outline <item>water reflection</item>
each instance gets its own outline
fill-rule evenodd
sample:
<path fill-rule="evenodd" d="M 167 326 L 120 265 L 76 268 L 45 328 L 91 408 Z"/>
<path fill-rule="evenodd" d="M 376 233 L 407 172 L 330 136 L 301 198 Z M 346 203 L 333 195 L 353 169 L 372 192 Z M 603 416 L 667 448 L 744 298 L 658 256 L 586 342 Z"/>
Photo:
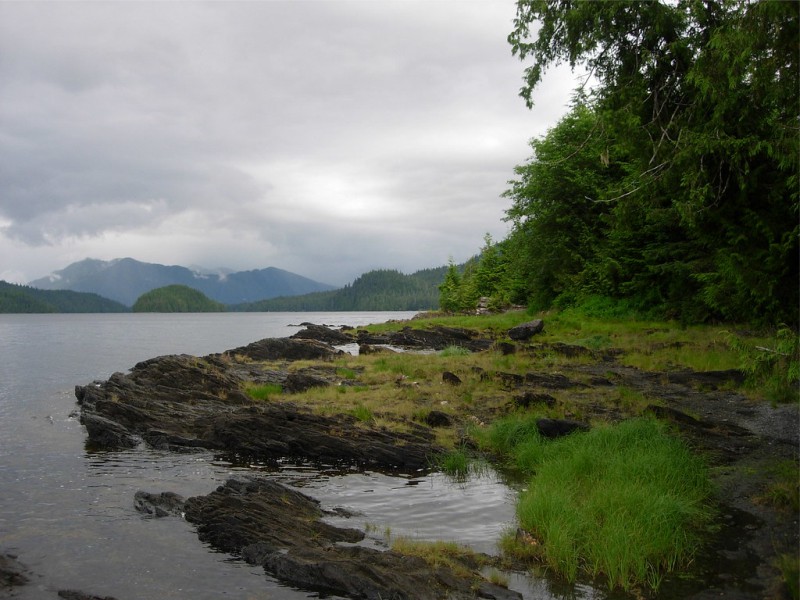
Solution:
<path fill-rule="evenodd" d="M 140 448 L 131 450 L 86 453 L 87 478 L 82 492 L 89 496 L 84 515 L 109 524 L 109 539 L 94 542 L 93 554 L 100 548 L 104 557 L 127 564 L 131 562 L 130 550 L 123 552 L 113 543 L 112 534 L 127 540 L 126 547 L 146 537 L 150 558 L 139 566 L 153 576 L 143 583 L 141 575 L 134 585 L 156 588 L 156 579 L 169 571 L 183 591 L 194 588 L 199 597 L 214 597 L 198 590 L 203 580 L 214 577 L 214 586 L 232 585 L 249 590 L 281 589 L 278 599 L 318 597 L 307 592 L 285 588 L 256 568 L 215 552 L 199 543 L 191 526 L 180 519 L 147 519 L 133 510 L 133 494 L 140 489 L 153 492 L 172 491 L 187 497 L 207 494 L 232 475 L 258 473 L 299 490 L 320 501 L 322 508 L 330 513 L 325 520 L 336 526 L 359 528 L 367 532 L 366 545 L 385 549 L 395 537 L 405 537 L 429 541 L 452 541 L 469 546 L 476 551 L 494 555 L 498 553 L 496 543 L 506 529 L 515 527 L 516 491 L 497 472 L 488 468 L 472 475 L 466 480 L 457 481 L 439 472 L 425 471 L 409 474 L 363 471 L 351 466 L 315 464 L 291 461 L 259 462 L 204 451 L 176 453 Z M 527 573 L 507 573 L 510 588 L 520 592 L 525 598 L 569 600 L 607 600 L 609 596 L 586 585 L 561 585 L 544 577 L 534 577 Z M 191 579 L 167 569 L 153 567 L 152 556 L 181 557 Z M 208 556 L 199 560 L 200 552 Z M 117 597 L 125 596 L 117 589 Z"/>

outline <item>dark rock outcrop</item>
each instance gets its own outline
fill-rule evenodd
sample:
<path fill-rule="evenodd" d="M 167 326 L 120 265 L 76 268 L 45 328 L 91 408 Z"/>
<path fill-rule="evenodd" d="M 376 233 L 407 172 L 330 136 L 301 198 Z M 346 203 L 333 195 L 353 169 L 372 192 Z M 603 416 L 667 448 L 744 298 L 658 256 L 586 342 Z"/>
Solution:
<path fill-rule="evenodd" d="M 296 586 L 350 597 L 371 599 L 394 598 L 401 600 L 433 600 L 444 597 L 455 599 L 480 598 L 522 598 L 519 594 L 498 587 L 484 580 L 476 573 L 470 578 L 459 576 L 445 566 L 433 567 L 419 558 L 357 545 L 364 537 L 363 531 L 336 527 L 322 521 L 323 512 L 318 502 L 299 492 L 272 480 L 251 478 L 231 479 L 207 496 L 190 498 L 185 502 L 186 519 L 196 525 L 199 537 L 219 550 L 239 556 L 252 564 L 260 565 L 276 578 Z"/>
<path fill-rule="evenodd" d="M 452 420 L 449 414 L 436 410 L 432 410 L 425 416 L 425 421 L 429 426 L 434 427 L 447 427 L 452 424 Z"/>
<path fill-rule="evenodd" d="M 276 338 L 267 338 L 245 346 L 226 351 L 225 355 L 235 357 L 239 356 L 258 361 L 275 360 L 326 360 L 342 354 L 342 351 L 333 348 L 330 344 L 314 339 Z"/>
<path fill-rule="evenodd" d="M 425 349 L 442 350 L 451 346 L 462 347 L 474 352 L 486 350 L 493 346 L 493 341 L 481 337 L 474 331 L 466 329 L 437 326 L 427 329 L 416 329 L 409 327 L 404 327 L 400 331 L 381 334 L 372 334 L 360 329 L 357 334 L 357 340 L 359 344 L 379 345 L 387 345 L 413 349 Z"/>
<path fill-rule="evenodd" d="M 307 323 L 304 324 L 306 328 L 290 336 L 290 339 L 306 339 L 314 340 L 334 345 L 342 345 L 352 343 L 356 340 L 351 334 L 322 325 L 318 325 Z"/>
<path fill-rule="evenodd" d="M 453 373 L 449 371 L 442 372 L 442 381 L 450 385 L 457 386 L 462 385 L 462 380 L 458 376 Z"/>
<path fill-rule="evenodd" d="M 537 319 L 516 326 L 508 330 L 508 335 L 512 340 L 519 341 L 524 341 L 543 331 L 544 327 L 544 323 L 541 319 Z"/>
<path fill-rule="evenodd" d="M 428 458 L 435 450 L 432 431 L 420 425 L 412 425 L 409 432 L 393 433 L 361 426 L 350 416 L 331 417 L 313 414 L 290 403 L 271 403 L 251 399 L 241 392 L 243 368 L 229 357 L 213 356 L 201 358 L 182 355 L 161 357 L 139 363 L 127 374 L 115 373 L 105 382 L 76 387 L 81 413 L 81 421 L 86 425 L 89 445 L 102 448 L 127 448 L 142 441 L 153 447 L 164 449 L 202 448 L 232 452 L 267 460 L 288 457 L 325 461 L 339 461 L 357 464 L 410 470 L 428 467 Z"/>
<path fill-rule="evenodd" d="M 312 370 L 301 370 L 289 373 L 286 378 L 283 385 L 284 390 L 290 393 L 300 393 L 316 387 L 327 387 L 332 383 L 330 379 Z"/>

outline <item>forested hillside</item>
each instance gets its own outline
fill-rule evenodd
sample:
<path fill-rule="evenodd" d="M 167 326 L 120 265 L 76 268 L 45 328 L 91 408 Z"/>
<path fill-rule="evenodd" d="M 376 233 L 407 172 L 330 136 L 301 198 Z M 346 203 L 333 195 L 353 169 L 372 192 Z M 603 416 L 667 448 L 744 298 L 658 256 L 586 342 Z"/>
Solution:
<path fill-rule="evenodd" d="M 0 313 L 94 313 L 127 312 L 129 308 L 119 303 L 102 297 L 96 294 L 65 291 L 42 290 L 26 286 L 8 283 L 0 280 Z"/>
<path fill-rule="evenodd" d="M 395 270 L 377 270 L 366 273 L 341 289 L 298 296 L 278 298 L 233 306 L 229 310 L 246 311 L 313 311 L 426 310 L 438 307 L 439 294 L 437 286 L 445 275 L 446 267 L 423 270 L 407 276 Z"/>
<path fill-rule="evenodd" d="M 552 2 L 521 0 L 510 41 L 514 54 L 529 61 L 522 95 L 529 104 L 546 68 L 561 62 L 583 67 L 594 76 L 594 88 L 577 92 L 570 111 L 546 135 L 531 142 L 532 159 L 517 167 L 509 188 L 507 218 L 514 225 L 510 235 L 481 258 L 482 282 L 450 272 L 442 286 L 443 302 L 454 308 L 470 308 L 476 288 L 500 302 L 522 302 L 537 308 L 610 302 L 627 310 L 695 322 L 723 320 L 775 326 L 781 323 L 797 326 L 800 301 L 800 276 L 798 268 L 800 130 L 798 126 L 800 78 L 798 22 L 800 6 L 797 2 L 738 2 L 704 3 Z"/>
<path fill-rule="evenodd" d="M 183 312 L 224 312 L 227 308 L 222 304 L 210 299 L 201 292 L 188 286 L 176 284 L 162 287 L 149 291 L 138 298 L 132 308 L 133 312 L 158 312 L 162 313 Z"/>

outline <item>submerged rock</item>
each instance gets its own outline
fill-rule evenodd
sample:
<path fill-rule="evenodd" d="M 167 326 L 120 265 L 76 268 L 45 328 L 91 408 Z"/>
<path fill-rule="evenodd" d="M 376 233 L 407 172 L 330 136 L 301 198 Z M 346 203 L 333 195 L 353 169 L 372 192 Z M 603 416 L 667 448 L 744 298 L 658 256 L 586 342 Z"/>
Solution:
<path fill-rule="evenodd" d="M 184 509 L 185 499 L 178 494 L 172 492 L 152 493 L 141 491 L 137 491 L 134 497 L 134 508 L 140 512 L 157 517 L 174 516 L 182 516 Z"/>
<path fill-rule="evenodd" d="M 24 585 L 29 582 L 25 567 L 21 564 L 15 555 L 5 553 L 0 555 L 0 590 L 8 590 L 12 588 Z"/>

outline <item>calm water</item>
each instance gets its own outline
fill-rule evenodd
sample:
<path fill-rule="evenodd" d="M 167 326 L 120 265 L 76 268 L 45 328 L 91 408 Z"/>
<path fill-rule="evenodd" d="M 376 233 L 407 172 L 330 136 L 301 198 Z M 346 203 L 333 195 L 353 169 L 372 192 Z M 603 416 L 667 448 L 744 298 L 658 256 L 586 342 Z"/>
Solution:
<path fill-rule="evenodd" d="M 203 355 L 240 346 L 262 338 L 292 335 L 303 321 L 333 325 L 360 325 L 410 317 L 413 313 L 275 313 L 59 315 L 0 315 L 0 551 L 16 554 L 35 576 L 31 584 L 18 589 L 17 599 L 53 599 L 58 589 L 77 589 L 100 596 L 110 595 L 122 600 L 158 598 L 191 599 L 282 599 L 315 598 L 319 595 L 282 586 L 259 569 L 213 551 L 199 542 L 192 526 L 177 518 L 147 519 L 132 509 L 136 490 L 173 491 L 188 496 L 208 493 L 235 471 L 263 470 L 319 499 L 328 508 L 342 506 L 358 514 L 342 525 L 374 528 L 373 543 L 380 546 L 384 533 L 466 542 L 481 551 L 492 552 L 499 534 L 513 523 L 514 493 L 495 476 L 487 475 L 460 486 L 437 474 L 417 474 L 399 478 L 371 472 L 322 472 L 291 463 L 272 470 L 259 465 L 234 466 L 212 453 L 175 454 L 144 450 L 87 453 L 84 447 L 85 434 L 75 415 L 74 386 L 109 377 L 114 371 L 125 371 L 139 361 L 159 355 L 178 353 Z M 529 598 L 595 598 L 592 590 L 572 589 L 566 595 L 554 592 L 546 582 L 522 578 L 513 584 Z"/>

